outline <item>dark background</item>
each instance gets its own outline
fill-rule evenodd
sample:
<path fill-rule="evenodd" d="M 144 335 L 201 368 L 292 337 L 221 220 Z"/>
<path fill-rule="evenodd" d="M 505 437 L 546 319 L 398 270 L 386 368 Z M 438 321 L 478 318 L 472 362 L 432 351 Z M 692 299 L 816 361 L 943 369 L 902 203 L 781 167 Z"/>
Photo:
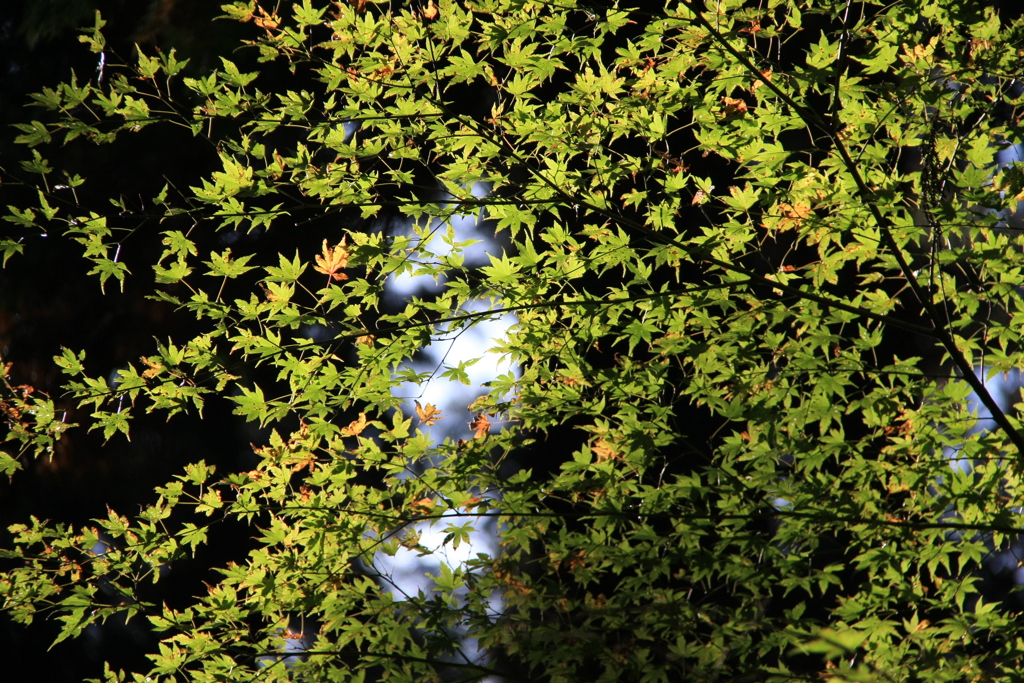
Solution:
<path fill-rule="evenodd" d="M 0 273 L 0 359 L 12 363 L 11 382 L 50 394 L 61 407 L 61 377 L 51 359 L 63 346 L 85 350 L 89 374 L 106 376 L 154 349 L 154 340 L 186 339 L 196 320 L 175 313 L 170 306 L 144 299 L 162 228 L 153 224 L 125 244 L 125 260 L 132 272 L 122 294 L 112 282 L 103 296 L 96 278 L 84 276 L 90 266 L 81 258 L 81 247 L 68 240 L 28 236 L 23 255 L 13 257 Z M 221 3 L 208 0 L 7 0 L 0 21 L 0 200 L 4 205 L 30 201 L 19 181 L 27 149 L 12 143 L 18 132 L 11 124 L 53 116 L 37 107 L 26 107 L 30 93 L 56 85 L 76 71 L 80 83 L 96 75 L 97 56 L 78 40 L 78 27 L 92 26 L 97 8 L 107 22 L 108 63 L 135 61 L 136 45 L 147 54 L 175 47 L 179 58 L 191 58 L 186 75 L 195 75 L 220 66 L 218 55 L 231 55 L 249 28 L 230 21 L 215 21 Z M 106 515 L 107 505 L 129 516 L 152 497 L 152 487 L 165 483 L 187 462 L 203 459 L 223 470 L 249 469 L 254 435 L 230 411 L 230 404 L 209 401 L 202 418 L 181 415 L 167 425 L 162 417 L 139 415 L 129 442 L 119 435 L 103 446 L 101 435 L 76 428 L 60 441 L 52 459 L 26 460 L 12 481 L 0 480 L 0 545 L 10 547 L 7 526 L 34 516 L 79 527 Z M 60 629 L 43 617 L 27 628 L 0 614 L 0 679 L 74 683 L 102 675 L 104 660 L 115 668 L 141 664 L 142 652 L 153 647 L 154 639 L 144 624 L 111 623 L 48 649 Z M 145 201 L 156 194 L 161 176 L 188 178 L 217 159 L 210 147 L 185 133 L 177 140 L 167 126 L 158 126 L 104 148 L 84 141 L 43 151 L 56 168 L 67 168 L 87 178 L 83 203 L 90 203 L 89 191 Z M 218 556 L 239 551 L 226 532 L 212 540 L 197 559 L 170 567 L 151 599 L 176 604 L 204 591 L 202 580 L 216 577 L 201 568 L 224 563 Z M 72 410 L 67 420 L 80 421 Z"/>

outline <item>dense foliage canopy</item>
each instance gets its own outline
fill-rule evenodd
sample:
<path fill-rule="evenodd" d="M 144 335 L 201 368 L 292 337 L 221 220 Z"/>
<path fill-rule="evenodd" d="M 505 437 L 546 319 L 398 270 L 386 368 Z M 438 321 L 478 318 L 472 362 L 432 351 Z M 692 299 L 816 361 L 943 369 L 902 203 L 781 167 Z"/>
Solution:
<path fill-rule="evenodd" d="M 145 671 L 106 671 L 107 681 L 468 680 L 494 675 L 534 681 L 1020 680 L 1024 635 L 1013 596 L 983 589 L 982 562 L 1018 539 L 1024 435 L 1016 408 L 994 398 L 993 383 L 1024 367 L 1020 199 L 1024 199 L 1024 164 L 1006 158 L 1021 137 L 1023 25 L 971 0 L 901 0 L 891 3 L 826 0 L 671 0 L 658 10 L 653 3 L 504 0 L 266 4 L 225 4 L 225 20 L 245 23 L 249 38 L 215 70 L 198 73 L 173 51 L 109 52 L 100 15 L 82 38 L 99 67 L 34 95 L 34 119 L 18 126 L 26 161 L 3 170 L 6 211 L 0 246 L 7 267 L 64 239 L 80 245 L 90 285 L 113 297 L 133 286 L 188 325 L 112 375 L 74 347 L 53 359 L 66 375 L 66 395 L 45 395 L 5 372 L 2 408 L 9 430 L 0 470 L 10 475 L 93 429 L 114 444 L 149 412 L 176 422 L 230 401 L 237 416 L 264 427 L 250 467 L 226 471 L 184 452 L 176 475 L 141 510 L 116 510 L 84 527 L 33 518 L 11 527 L 0 584 L 5 610 L 23 623 L 44 615 L 61 620 L 61 640 L 116 617 L 143 621 L 160 637 Z M 407 364 L 428 344 L 511 312 L 518 322 L 494 348 L 519 367 L 493 380 L 472 406 L 474 439 L 435 442 L 424 429 L 449 418 L 427 403 L 404 415 L 398 385 L 435 376 L 469 382 L 470 359 L 455 359 L 424 375 Z M 436 524 L 456 548 L 489 516 L 500 520 L 501 553 L 440 566 L 432 591 L 398 597 L 374 559 L 407 549 L 426 554 L 423 525 Z M 162 566 L 201 561 L 218 527 L 245 540 L 187 605 L 161 598 Z M 481 267 L 468 266 L 452 222 L 481 214 L 506 247 Z M 90 150 L 111 150 L 151 193 L 137 197 L 89 171 Z M 396 304 L 383 292 L 390 275 L 429 275 L 444 287 Z M 188 172 L 160 175 L 160 157 L 191 156 Z"/>

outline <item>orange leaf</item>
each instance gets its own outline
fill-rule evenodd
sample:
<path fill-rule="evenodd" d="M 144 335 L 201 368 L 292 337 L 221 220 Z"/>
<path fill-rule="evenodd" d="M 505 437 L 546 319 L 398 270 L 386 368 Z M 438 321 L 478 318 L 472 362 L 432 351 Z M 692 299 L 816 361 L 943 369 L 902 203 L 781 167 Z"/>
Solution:
<path fill-rule="evenodd" d="M 470 424 L 470 428 L 474 430 L 475 434 L 474 433 L 475 438 L 483 438 L 487 436 L 491 427 L 491 423 L 487 416 L 481 413 L 476 415 L 474 419 Z"/>
<path fill-rule="evenodd" d="M 249 13 L 249 18 L 242 19 L 243 21 L 248 21 L 250 17 L 258 27 L 268 30 L 273 29 L 278 27 L 280 23 L 279 17 L 275 14 L 269 14 L 261 7 L 257 7 L 258 10 L 261 16 L 253 16 L 252 12 Z"/>
<path fill-rule="evenodd" d="M 809 202 L 798 200 L 791 204 L 781 203 L 777 206 L 783 217 L 779 222 L 778 229 L 785 230 L 790 227 L 799 226 L 812 212 Z"/>
<path fill-rule="evenodd" d="M 352 422 L 346 427 L 341 430 L 343 436 L 355 436 L 360 434 L 368 424 L 365 413 L 360 413 L 358 420 Z"/>
<path fill-rule="evenodd" d="M 330 275 L 334 280 L 348 280 L 347 274 L 337 272 L 347 267 L 349 259 L 349 254 L 345 246 L 345 239 L 343 238 L 341 243 L 333 247 L 328 247 L 328 242 L 324 239 L 322 254 L 315 256 L 316 265 L 313 269 L 319 272 Z"/>
<path fill-rule="evenodd" d="M 421 421 L 429 427 L 438 421 L 443 418 L 441 411 L 428 402 L 424 408 L 417 399 L 415 402 L 416 412 Z"/>
<path fill-rule="evenodd" d="M 287 459 L 286 463 L 291 465 L 291 472 L 297 472 L 304 468 L 308 468 L 309 472 L 313 473 L 317 464 L 315 454 L 308 452 L 301 452 L 292 457 Z"/>
<path fill-rule="evenodd" d="M 759 72 L 760 74 L 765 80 L 770 81 L 772 76 L 772 72 L 770 68 Z M 752 84 L 750 88 L 750 92 L 753 93 L 760 87 L 764 84 L 762 80 L 755 80 Z"/>
<path fill-rule="evenodd" d="M 738 115 L 742 115 L 746 113 L 748 109 L 748 105 L 744 100 L 727 97 L 723 97 L 722 101 L 725 106 L 725 110 L 724 112 L 726 116 Z"/>
<path fill-rule="evenodd" d="M 254 23 L 259 27 L 269 30 L 278 27 L 279 23 L 273 16 L 265 16 L 261 17 L 253 17 Z"/>
<path fill-rule="evenodd" d="M 428 514 L 432 512 L 435 506 L 435 501 L 429 497 L 425 497 L 414 501 L 409 505 L 412 511 L 419 514 Z"/>

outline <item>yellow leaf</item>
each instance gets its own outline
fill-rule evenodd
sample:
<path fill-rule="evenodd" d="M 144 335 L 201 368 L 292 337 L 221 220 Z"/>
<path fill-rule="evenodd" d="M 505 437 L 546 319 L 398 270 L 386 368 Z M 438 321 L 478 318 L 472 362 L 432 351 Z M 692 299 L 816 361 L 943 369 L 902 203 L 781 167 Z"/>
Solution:
<path fill-rule="evenodd" d="M 164 370 L 164 366 L 158 360 L 154 361 L 146 357 L 141 357 L 140 360 L 149 368 L 143 372 L 142 377 L 145 379 L 150 379 L 159 375 Z"/>
<path fill-rule="evenodd" d="M 807 217 L 811 215 L 812 210 L 808 202 L 801 200 L 797 200 L 791 204 L 785 203 L 778 204 L 778 209 L 783 218 L 779 222 L 778 229 L 785 230 L 791 227 L 798 227 Z"/>
<path fill-rule="evenodd" d="M 619 457 L 617 453 L 611 444 L 610 444 L 602 438 L 599 438 L 591 448 L 597 457 L 599 463 L 610 459 Z"/>
<path fill-rule="evenodd" d="M 365 413 L 360 413 L 358 419 L 350 423 L 347 427 L 341 429 L 343 436 L 355 436 L 360 434 L 364 430 L 368 423 Z"/>
<path fill-rule="evenodd" d="M 328 241 L 324 240 L 321 254 L 315 257 L 316 265 L 313 269 L 319 272 L 330 275 L 334 280 L 348 280 L 347 274 L 338 272 L 347 267 L 349 259 L 349 254 L 345 246 L 345 239 L 343 238 L 341 243 L 333 247 L 328 247 Z"/>
<path fill-rule="evenodd" d="M 269 14 L 261 8 L 257 8 L 262 16 L 252 16 L 253 22 L 259 27 L 269 30 L 279 27 L 280 21 L 276 14 Z"/>

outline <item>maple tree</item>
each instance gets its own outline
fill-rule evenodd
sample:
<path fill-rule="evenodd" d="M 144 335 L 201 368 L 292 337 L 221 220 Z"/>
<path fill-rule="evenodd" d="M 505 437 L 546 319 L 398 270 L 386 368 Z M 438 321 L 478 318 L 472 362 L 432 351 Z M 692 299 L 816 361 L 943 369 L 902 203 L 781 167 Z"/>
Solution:
<path fill-rule="evenodd" d="M 0 469 L 10 476 L 86 429 L 112 440 L 129 437 L 140 412 L 177 420 L 228 400 L 239 418 L 269 429 L 252 468 L 221 472 L 202 460 L 188 462 L 139 512 L 115 510 L 83 528 L 34 518 L 12 526 L 0 586 L 5 611 L 21 622 L 53 615 L 65 640 L 116 616 L 145 622 L 160 639 L 143 671 L 105 671 L 107 681 L 465 680 L 497 676 L 526 680 L 1018 680 L 1024 639 L 1014 596 L 983 590 L 984 560 L 1019 547 L 1023 434 L 1016 404 L 999 400 L 991 386 L 1022 367 L 1022 162 L 996 160 L 1021 142 L 1019 69 L 1024 23 L 969 0 L 834 3 L 830 0 L 672 1 L 663 6 L 514 0 L 415 3 L 409 7 L 303 1 L 287 8 L 249 1 L 224 5 L 225 18 L 253 28 L 241 52 L 208 73 L 191 73 L 173 51 L 106 60 L 103 81 L 81 74 L 33 96 L 39 117 L 18 127 L 27 158 L 2 179 L 13 188 L 0 245 L 5 265 L 60 238 L 80 245 L 92 279 L 109 295 L 137 280 L 155 301 L 200 325 L 187 337 L 154 341 L 151 352 L 107 378 L 79 348 L 58 355 L 68 396 L 50 396 L 4 376 L 2 413 L 9 429 Z M 493 348 L 520 366 L 492 380 L 471 407 L 473 439 L 433 442 L 424 428 L 452 418 L 427 402 L 406 418 L 394 388 L 436 376 L 468 381 L 465 360 L 419 374 L 406 363 L 436 337 L 455 334 L 510 312 L 518 322 Z M 123 143 L 154 129 L 186 132 L 205 163 L 136 201 L 49 161 L 63 148 Z M 406 550 L 432 556 L 421 530 L 436 524 L 454 549 L 488 518 L 500 520 L 501 552 L 441 564 L 430 591 L 396 597 L 374 559 Z M 202 554 L 220 526 L 251 542 L 183 607 L 159 599 L 161 566 Z M 509 244 L 483 267 L 469 267 L 452 223 L 478 215 Z M 391 275 L 429 276 L 444 285 L 438 293 L 389 305 L 383 288 Z M 102 18 L 83 42 L 106 56 Z M 263 88 L 282 73 L 295 87 Z"/>

